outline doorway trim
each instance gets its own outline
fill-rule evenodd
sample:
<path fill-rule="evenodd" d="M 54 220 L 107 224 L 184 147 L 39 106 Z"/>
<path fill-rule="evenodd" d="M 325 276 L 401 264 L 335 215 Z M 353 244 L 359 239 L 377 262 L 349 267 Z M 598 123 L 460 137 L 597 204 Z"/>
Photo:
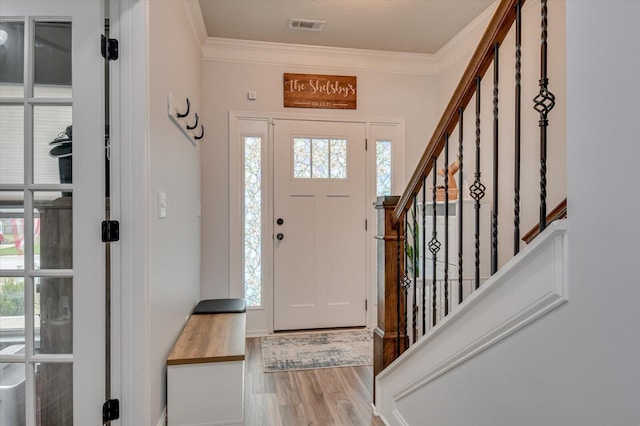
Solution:
<path fill-rule="evenodd" d="M 274 333 L 273 305 L 273 246 L 271 242 L 273 234 L 273 151 L 274 137 L 273 126 L 274 120 L 286 120 L 365 124 L 365 136 L 370 147 L 366 153 L 366 173 L 367 191 L 365 202 L 367 206 L 372 206 L 376 197 L 376 168 L 375 141 L 392 131 L 394 135 L 392 155 L 392 183 L 393 193 L 399 193 L 405 180 L 405 119 L 400 117 L 354 116 L 348 117 L 315 113 L 302 113 L 239 111 L 231 110 L 229 114 L 229 244 L 230 273 L 229 290 L 230 297 L 243 297 L 243 217 L 242 213 L 243 199 L 243 150 L 239 141 L 243 135 L 261 133 L 265 139 L 263 158 L 263 230 L 262 259 L 263 263 L 262 298 L 262 307 L 247 307 L 247 336 L 259 336 Z M 372 207 L 367 210 L 367 218 L 366 273 L 366 295 L 368 302 L 366 317 L 367 327 L 372 328 L 376 323 L 377 302 L 376 291 L 376 268 L 377 264 L 374 238 L 376 219 L 375 211 Z M 249 132 L 245 130 L 244 122 L 251 122 L 254 126 Z M 255 127 L 262 129 L 258 132 Z"/>

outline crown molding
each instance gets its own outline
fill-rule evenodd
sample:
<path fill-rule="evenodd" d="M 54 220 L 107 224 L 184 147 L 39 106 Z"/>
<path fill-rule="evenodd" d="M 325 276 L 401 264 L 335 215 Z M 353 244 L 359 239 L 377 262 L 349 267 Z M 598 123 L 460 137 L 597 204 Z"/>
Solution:
<path fill-rule="evenodd" d="M 193 9 L 189 15 L 198 38 L 202 46 L 204 61 L 211 61 L 245 63 L 268 65 L 291 66 L 297 68 L 342 70 L 347 72 L 360 71 L 435 76 L 444 72 L 457 61 L 470 55 L 477 46 L 477 41 L 484 31 L 495 11 L 498 1 L 493 3 L 434 54 L 428 54 L 371 50 L 281 43 L 243 40 L 213 37 L 206 37 L 206 30 L 198 0 L 187 0 L 186 4 L 189 10 Z M 525 7 L 530 7 L 532 2 L 528 2 Z"/>
<path fill-rule="evenodd" d="M 199 0 L 187 0 L 183 2 L 186 11 L 187 17 L 191 25 L 192 30 L 198 46 L 202 47 L 208 37 L 206 28 L 200 5 Z"/>
<path fill-rule="evenodd" d="M 433 55 L 411 53 L 328 47 L 230 39 L 209 37 L 205 42 L 203 48 L 203 56 L 205 61 L 213 61 L 247 63 L 288 66 L 294 66 L 298 68 L 318 68 L 349 71 L 361 71 L 391 73 L 427 75 L 436 75 L 436 66 Z"/>
<path fill-rule="evenodd" d="M 499 3 L 496 1 L 490 5 L 479 15 L 450 40 L 434 54 L 434 58 L 437 65 L 437 72 L 440 73 L 448 68 L 459 59 L 469 55 L 476 49 L 479 39 L 481 38 Z"/>

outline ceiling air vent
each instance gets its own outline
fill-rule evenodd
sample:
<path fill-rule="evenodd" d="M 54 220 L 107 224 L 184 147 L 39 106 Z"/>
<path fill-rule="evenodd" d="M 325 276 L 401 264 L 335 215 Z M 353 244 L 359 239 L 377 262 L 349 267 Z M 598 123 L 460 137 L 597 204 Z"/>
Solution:
<path fill-rule="evenodd" d="M 291 18 L 289 24 L 289 29 L 301 30 L 318 31 L 322 31 L 324 27 L 325 21 L 309 20 L 305 19 Z"/>

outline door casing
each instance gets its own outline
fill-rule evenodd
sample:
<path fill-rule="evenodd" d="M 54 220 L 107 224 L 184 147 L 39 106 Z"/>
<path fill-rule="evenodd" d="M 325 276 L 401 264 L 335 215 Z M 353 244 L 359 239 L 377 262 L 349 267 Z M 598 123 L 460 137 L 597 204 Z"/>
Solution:
<path fill-rule="evenodd" d="M 288 113 L 229 111 L 229 118 L 229 230 L 230 275 L 229 286 L 230 297 L 243 297 L 242 237 L 243 221 L 241 212 L 243 187 L 242 174 L 243 162 L 240 138 L 247 134 L 263 134 L 267 141 L 266 148 L 266 164 L 262 164 L 266 174 L 263 193 L 263 305 L 259 307 L 251 307 L 247 309 L 247 336 L 258 336 L 273 333 L 273 247 L 271 240 L 274 234 L 273 199 L 273 120 L 295 120 L 343 123 L 352 122 L 365 124 L 366 137 L 369 145 L 366 155 L 366 171 L 367 193 L 365 197 L 367 212 L 366 278 L 368 308 L 366 314 L 367 327 L 376 327 L 376 266 L 375 235 L 376 213 L 372 205 L 376 198 L 375 177 L 375 139 L 393 139 L 392 171 L 393 193 L 400 194 L 406 179 L 404 174 L 405 154 L 405 119 L 401 117 L 345 116 L 308 113 Z"/>

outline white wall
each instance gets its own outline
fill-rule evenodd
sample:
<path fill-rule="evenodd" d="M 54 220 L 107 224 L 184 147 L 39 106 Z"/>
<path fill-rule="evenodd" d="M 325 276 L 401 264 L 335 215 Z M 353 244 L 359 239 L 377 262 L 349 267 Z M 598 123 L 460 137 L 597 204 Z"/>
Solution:
<path fill-rule="evenodd" d="M 541 319 L 430 383 L 407 410 L 412 419 L 432 418 L 437 425 L 479 424 L 484 425 L 640 425 L 640 364 L 638 335 L 640 292 L 635 264 L 640 257 L 638 243 L 640 233 L 635 225 L 639 204 L 635 196 L 635 163 L 640 154 L 635 122 L 640 112 L 637 101 L 640 95 L 637 76 L 640 72 L 640 30 L 635 22 L 640 13 L 640 3 L 624 1 L 576 1 L 566 2 L 567 60 L 567 118 L 568 240 L 568 302 Z"/>
<path fill-rule="evenodd" d="M 149 134 L 148 165 L 148 294 L 149 302 L 148 325 L 148 358 L 150 381 L 151 421 L 157 422 L 166 404 L 166 359 L 191 310 L 200 297 L 200 218 L 197 213 L 200 196 L 200 148 L 188 141 L 167 116 L 167 93 L 172 92 L 176 104 L 184 105 L 186 96 L 190 99 L 192 110 L 202 116 L 201 87 L 201 51 L 187 15 L 187 10 L 184 1 L 149 1 L 148 6 L 149 38 L 149 80 L 148 128 Z M 162 219 L 158 218 L 158 192 L 167 193 L 167 217 Z"/>
<path fill-rule="evenodd" d="M 436 54 L 408 57 L 398 57 L 415 66 L 408 66 L 402 71 L 414 73 L 389 72 L 384 63 L 374 63 L 364 72 L 371 58 L 363 53 L 353 54 L 357 58 L 362 57 L 362 64 L 352 57 L 349 63 L 353 70 L 310 67 L 311 59 L 322 55 L 332 66 L 345 58 L 302 47 L 288 54 L 268 45 L 278 55 L 285 55 L 284 62 L 305 64 L 297 66 L 281 65 L 259 50 L 261 45 L 232 44 L 237 49 L 253 49 L 254 57 L 229 56 L 225 43 L 215 42 L 206 47 L 203 76 L 206 119 L 213 129 L 203 148 L 202 164 L 203 200 L 203 270 L 203 297 L 228 297 L 229 264 L 228 149 L 228 110 L 271 112 L 292 111 L 335 116 L 336 110 L 315 110 L 285 109 L 282 105 L 282 76 L 284 72 L 358 75 L 358 111 L 337 111 L 345 117 L 374 115 L 406 118 L 405 176 L 409 179 L 430 138 L 437 123 L 496 7 L 495 2 Z M 539 58 L 539 1 L 529 1 L 523 9 L 522 168 L 521 209 L 521 236 L 537 223 L 539 200 L 539 144 L 538 113 L 534 111 L 532 99 L 538 94 Z M 513 195 L 514 75 L 515 37 L 512 31 L 501 48 L 500 65 L 500 97 L 499 266 L 508 261 L 513 254 Z M 548 160 L 548 211 L 556 206 L 566 195 L 565 63 L 564 4 L 557 1 L 550 10 L 550 88 L 557 97 L 557 103 L 550 117 Z M 482 179 L 487 188 L 483 208 L 491 209 L 492 195 L 492 111 L 493 71 L 491 67 L 482 83 Z M 465 175 L 472 184 L 475 153 L 475 99 L 465 112 Z M 490 244 L 490 223 L 482 223 L 481 245 L 488 256 Z M 450 137 L 449 163 L 456 159 L 458 150 L 458 129 Z M 464 252 L 465 264 L 473 265 L 473 253 L 469 250 Z M 257 101 L 247 100 L 247 91 L 257 91 Z M 481 276 L 488 276 L 490 264 L 482 263 Z M 439 167 L 445 166 L 442 155 L 439 160 Z M 473 215 L 473 209 L 467 209 L 464 215 Z"/>
<path fill-rule="evenodd" d="M 203 70 L 204 92 L 204 116 L 211 130 L 202 150 L 203 217 L 202 222 L 203 229 L 202 254 L 203 298 L 228 297 L 229 267 L 229 183 L 228 114 L 229 110 L 244 111 L 306 113 L 318 116 L 382 116 L 406 118 L 406 170 L 411 172 L 420 157 L 436 119 L 434 78 L 423 74 L 406 74 L 358 70 L 350 72 L 343 69 L 319 68 L 211 60 L 205 60 Z M 358 109 L 353 111 L 292 109 L 283 107 L 282 81 L 284 72 L 350 75 L 356 75 L 358 79 Z M 247 91 L 257 91 L 258 100 L 247 101 Z"/>

